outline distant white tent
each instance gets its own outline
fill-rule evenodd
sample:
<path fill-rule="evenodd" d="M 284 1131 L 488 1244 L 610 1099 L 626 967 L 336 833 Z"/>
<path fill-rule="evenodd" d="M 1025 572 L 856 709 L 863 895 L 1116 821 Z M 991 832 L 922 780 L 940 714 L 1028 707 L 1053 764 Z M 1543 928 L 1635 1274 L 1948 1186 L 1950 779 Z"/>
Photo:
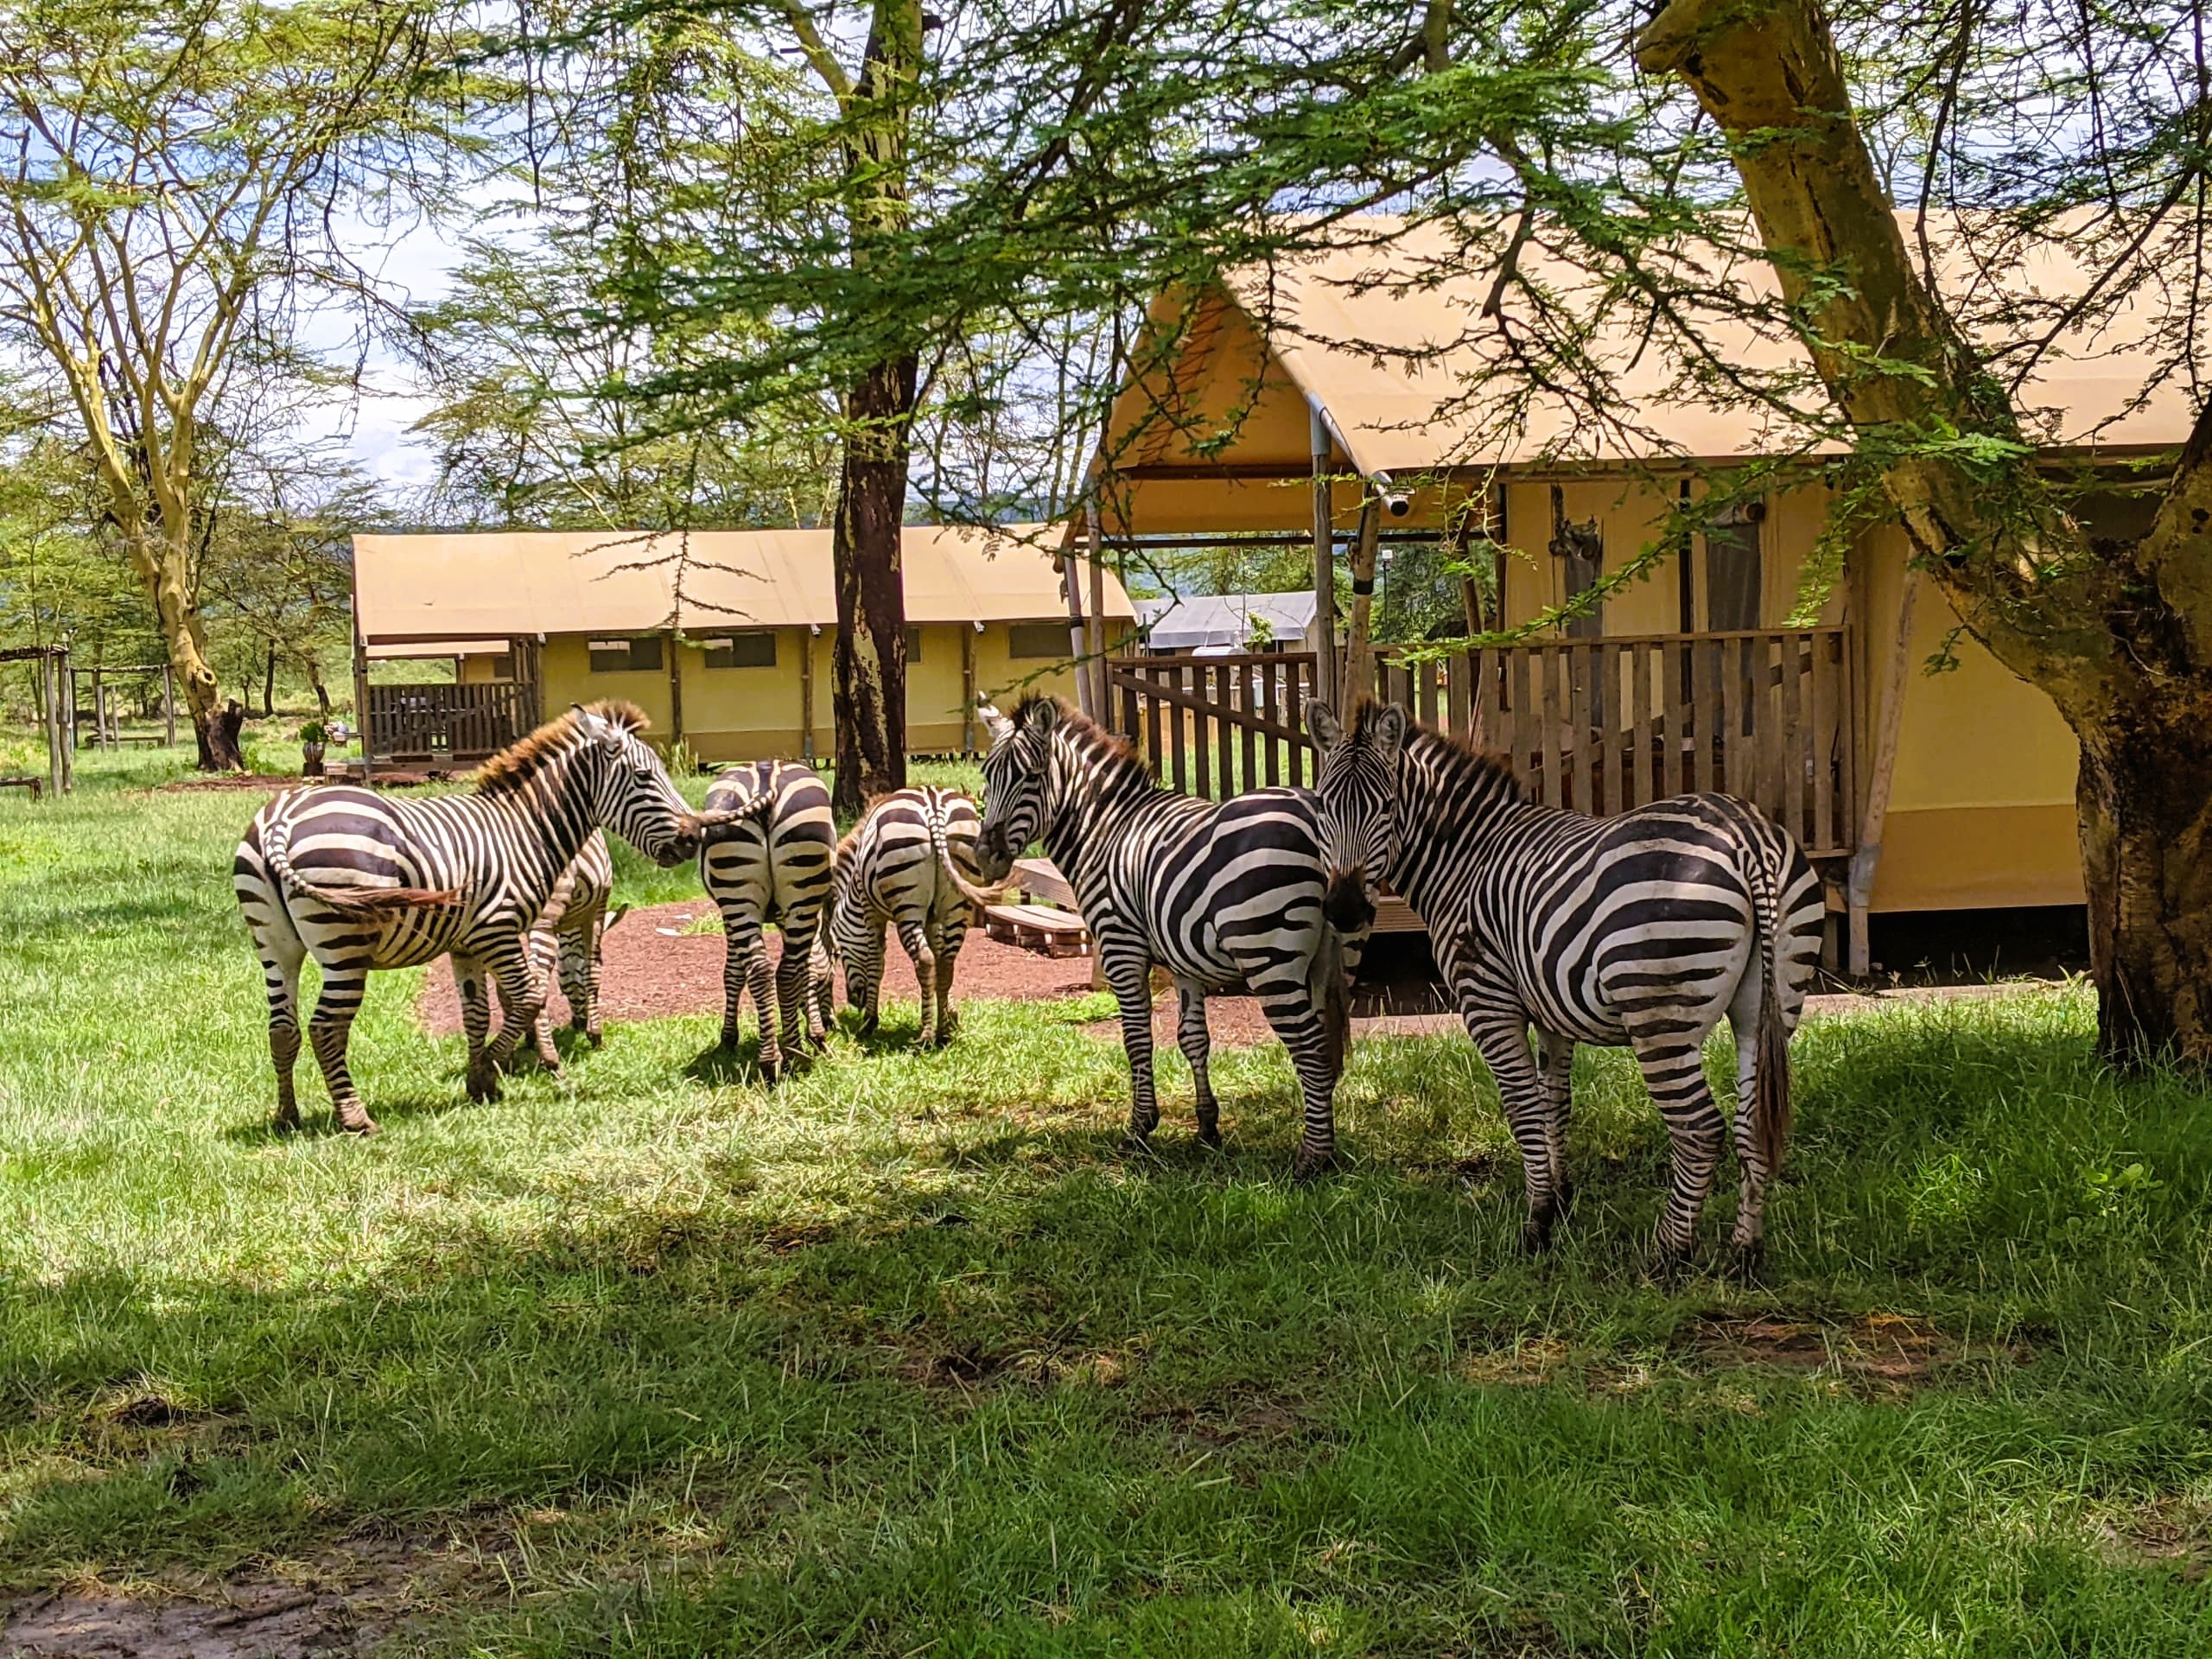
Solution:
<path fill-rule="evenodd" d="M 1147 645 L 1151 651 L 1207 655 L 1224 655 L 1270 646 L 1286 650 L 1313 650 L 1317 606 L 1314 594 L 1308 592 L 1208 596 L 1172 596 L 1134 601 L 1140 626 L 1146 631 Z"/>

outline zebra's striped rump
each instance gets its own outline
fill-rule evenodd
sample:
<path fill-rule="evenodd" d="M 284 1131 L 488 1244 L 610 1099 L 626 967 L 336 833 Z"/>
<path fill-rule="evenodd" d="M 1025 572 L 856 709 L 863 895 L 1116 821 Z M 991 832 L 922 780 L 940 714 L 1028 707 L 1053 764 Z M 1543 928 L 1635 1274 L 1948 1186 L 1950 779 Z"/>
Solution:
<path fill-rule="evenodd" d="M 350 1026 L 371 972 L 454 956 L 469 1045 L 468 1092 L 477 1099 L 497 1095 L 497 1074 L 543 1010 L 546 964 L 529 942 L 562 882 L 597 831 L 610 828 L 663 864 L 683 860 L 698 846 L 702 829 L 641 736 L 645 717 L 629 704 L 599 703 L 560 715 L 486 765 L 471 792 L 420 799 L 345 785 L 315 785 L 279 795 L 254 817 L 235 853 L 233 887 L 265 972 L 281 1126 L 298 1122 L 292 1075 L 300 1044 L 297 976 L 307 955 L 315 956 L 324 981 L 308 1032 L 341 1126 L 364 1134 L 374 1130 L 345 1063 Z M 490 985 L 498 982 L 503 1023 L 489 1044 Z"/>
<path fill-rule="evenodd" d="M 950 994 L 957 958 L 976 908 L 998 898 L 977 886 L 976 843 L 981 823 L 972 800 L 956 791 L 925 785 L 876 798 L 836 850 L 834 893 L 827 922 L 817 935 L 815 993 L 826 1023 L 834 966 L 843 963 L 849 1003 L 861 1013 L 863 1034 L 876 1029 L 887 927 L 895 928 L 916 972 L 921 999 L 921 1045 L 932 1047 L 951 1035 Z"/>
<path fill-rule="evenodd" d="M 1631 1047 L 1673 1139 L 1673 1177 L 1656 1245 L 1663 1264 L 1687 1255 L 1719 1156 L 1724 1123 L 1703 1077 L 1702 1040 L 1725 1016 L 1737 1033 L 1739 1098 L 1732 1127 L 1743 1185 L 1732 1246 L 1747 1261 L 1761 1249 L 1765 1185 L 1780 1166 L 1790 1121 L 1787 1046 L 1817 963 L 1826 912 L 1816 876 L 1796 841 L 1751 805 L 1720 794 L 1680 796 L 1602 820 L 1529 802 L 1506 763 L 1411 722 L 1402 708 L 1363 704 L 1343 729 L 1325 705 L 1308 704 L 1307 721 L 1324 752 L 1317 778 L 1332 866 L 1388 881 L 1428 924 L 1440 969 L 1495 1077 L 1524 1162 L 1532 1248 L 1545 1243 L 1569 1192 L 1564 1155 L 1572 1053 L 1577 1042 Z M 1536 1030 L 1541 1063 L 1529 1055 L 1529 1027 Z"/>
<path fill-rule="evenodd" d="M 721 914 L 726 938 L 724 1019 L 719 1042 L 727 1050 L 738 1043 L 740 1004 L 747 990 L 753 995 L 760 1028 L 760 1065 L 763 1076 L 772 1083 L 800 1046 L 803 1016 L 807 1040 L 818 1045 L 823 1034 L 808 988 L 816 935 L 830 889 L 836 836 L 828 787 L 811 768 L 794 760 L 770 760 L 730 767 L 717 774 L 707 795 L 708 837 L 699 860 L 702 882 Z M 772 921 L 781 930 L 781 956 L 772 969 L 763 931 Z"/>
<path fill-rule="evenodd" d="M 1120 1010 L 1134 1088 L 1130 1134 L 1141 1141 L 1159 1120 L 1153 1071 L 1150 972 L 1155 963 L 1168 969 L 1181 995 L 1180 1043 L 1193 1068 L 1201 1139 L 1218 1141 L 1217 1109 L 1207 1074 L 1206 995 L 1243 989 L 1256 997 L 1298 1071 L 1306 1110 L 1299 1167 L 1310 1173 L 1334 1156 L 1332 1093 L 1347 1048 L 1350 978 L 1356 972 L 1365 935 L 1341 933 L 1325 919 L 1319 802 L 1306 791 L 1259 790 L 1217 805 L 1162 790 L 1132 750 L 1058 699 L 1030 696 L 1007 718 L 982 710 L 994 741 L 983 764 L 988 797 L 977 858 L 986 881 L 1002 880 L 1020 850 L 1039 838 L 1072 887 Z"/>

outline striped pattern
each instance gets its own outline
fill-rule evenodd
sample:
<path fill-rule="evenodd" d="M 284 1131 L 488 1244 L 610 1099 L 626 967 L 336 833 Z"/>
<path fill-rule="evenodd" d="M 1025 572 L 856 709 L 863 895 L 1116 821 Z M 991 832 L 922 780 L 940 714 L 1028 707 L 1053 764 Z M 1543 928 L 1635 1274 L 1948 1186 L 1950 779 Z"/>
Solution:
<path fill-rule="evenodd" d="M 545 995 L 545 972 L 530 942 L 559 884 L 596 830 L 611 829 L 665 867 L 692 856 L 705 827 L 677 792 L 658 758 L 639 736 L 645 719 L 629 704 L 603 702 L 563 714 L 486 765 L 473 792 L 429 798 L 398 798 L 342 785 L 309 787 L 278 796 L 254 817 L 234 856 L 234 888 L 265 975 L 281 1128 L 299 1122 L 292 1073 L 299 1049 L 298 979 L 306 956 L 316 957 L 323 983 L 308 1032 L 342 1128 L 365 1135 L 375 1130 L 346 1068 L 347 1038 L 370 973 L 453 956 L 469 1047 L 467 1088 L 472 1099 L 496 1098 L 498 1073 L 537 1023 Z M 503 1024 L 489 1042 L 490 984 L 498 983 Z"/>
<path fill-rule="evenodd" d="M 802 1016 L 810 1041 L 817 1045 L 824 1033 L 814 1016 L 807 983 L 816 936 L 831 887 L 836 836 L 828 788 L 814 770 L 797 761 L 772 760 L 728 768 L 717 775 L 706 797 L 707 811 L 743 814 L 727 838 L 704 849 L 701 862 L 702 880 L 720 910 L 726 935 L 724 1019 L 720 1040 L 725 1050 L 736 1047 L 741 995 L 750 989 L 760 1027 L 759 1065 L 765 1078 L 774 1082 L 799 1046 Z M 772 921 L 780 928 L 780 959 L 771 968 L 763 928 Z"/>
<path fill-rule="evenodd" d="M 1564 1155 L 1573 1050 L 1577 1043 L 1630 1046 L 1672 1137 L 1672 1179 L 1655 1245 L 1662 1268 L 1685 1259 L 1720 1154 L 1724 1124 L 1702 1069 L 1701 1043 L 1725 1014 L 1737 1036 L 1739 1095 L 1733 1129 L 1743 1185 L 1732 1249 L 1747 1264 L 1760 1251 L 1766 1183 L 1780 1164 L 1789 1122 L 1787 1045 L 1817 965 L 1825 910 L 1817 878 L 1796 841 L 1749 804 L 1718 793 L 1680 797 L 1603 819 L 1529 803 L 1505 764 L 1411 723 L 1402 708 L 1363 705 L 1346 733 L 1325 705 L 1307 704 L 1307 723 L 1323 750 L 1318 777 L 1332 866 L 1383 879 L 1428 923 L 1440 971 L 1494 1076 L 1523 1161 L 1529 1211 L 1524 1243 L 1541 1249 L 1571 1196 Z"/>
<path fill-rule="evenodd" d="M 1167 969 L 1180 993 L 1179 1043 L 1194 1071 L 1199 1138 L 1218 1144 L 1218 1106 L 1210 1084 L 1205 999 L 1211 993 L 1249 990 L 1288 1050 L 1304 1095 L 1305 1126 L 1297 1166 L 1304 1175 L 1334 1158 L 1332 1096 L 1348 1042 L 1348 990 L 1365 934 L 1344 934 L 1323 920 L 1324 878 L 1318 801 L 1306 791 L 1268 788 L 1217 804 L 1163 791 L 1132 751 L 1058 699 L 1030 696 L 1007 719 L 984 709 L 993 743 L 983 764 L 988 802 L 977 853 L 985 880 L 1002 880 L 1022 849 L 1039 838 L 1073 888 L 1119 1007 L 1134 1088 L 1129 1134 L 1141 1143 L 1158 1123 L 1149 975 L 1155 963 Z"/>
<path fill-rule="evenodd" d="M 953 1021 L 950 995 L 958 956 L 976 905 L 995 901 L 977 886 L 976 845 L 981 824 L 973 801 L 956 791 L 928 786 L 899 791 L 876 799 L 836 849 L 834 898 L 816 944 L 815 993 L 826 1024 L 834 966 L 844 967 L 848 1004 L 861 1011 L 862 1035 L 876 1030 L 887 928 L 894 929 L 915 969 L 921 1000 L 920 1045 L 928 1048 L 950 1038 Z"/>
<path fill-rule="evenodd" d="M 571 1010 L 571 1028 L 594 1048 L 601 1045 L 602 1033 L 599 1006 L 605 931 L 620 919 L 621 911 L 610 920 L 607 912 L 613 889 L 613 870 L 611 851 L 604 832 L 595 830 L 557 882 L 546 907 L 531 930 L 531 950 L 539 974 L 549 979 L 556 974 Z M 537 1053 L 548 1067 L 558 1069 L 550 1005 L 542 1007 L 534 1028 Z"/>

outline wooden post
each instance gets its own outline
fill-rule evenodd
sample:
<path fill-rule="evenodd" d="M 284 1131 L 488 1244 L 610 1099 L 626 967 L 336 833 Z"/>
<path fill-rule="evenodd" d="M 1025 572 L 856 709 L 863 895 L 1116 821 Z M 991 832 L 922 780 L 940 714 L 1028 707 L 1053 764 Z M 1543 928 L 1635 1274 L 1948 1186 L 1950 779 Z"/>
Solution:
<path fill-rule="evenodd" d="M 1076 562 L 1064 551 L 1057 559 L 1069 613 L 1071 630 L 1071 655 L 1075 661 L 1077 702 L 1083 713 L 1096 717 L 1090 704 L 1091 683 L 1086 663 L 1087 632 Z"/>
<path fill-rule="evenodd" d="M 798 629 L 801 715 L 801 758 L 810 763 L 816 757 L 814 673 L 815 637 L 812 624 Z"/>
<path fill-rule="evenodd" d="M 165 747 L 174 748 L 176 745 L 176 724 L 174 664 L 165 663 L 162 666 L 163 689 L 163 710 L 165 727 Z"/>
<path fill-rule="evenodd" d="M 1363 493 L 1351 563 L 1352 604 L 1348 632 L 1344 683 L 1348 702 L 1372 688 L 1375 677 L 1371 639 L 1373 600 L 1378 552 L 1382 502 L 1371 487 Z"/>
<path fill-rule="evenodd" d="M 1883 677 L 1883 697 L 1857 846 L 1850 863 L 1847 885 L 1849 971 L 1854 976 L 1865 978 L 1871 971 L 1869 920 L 1872 893 L 1879 858 L 1907 687 L 1919 571 L 1909 562 L 1904 572 L 1896 632 Z"/>
<path fill-rule="evenodd" d="M 1313 556 L 1317 631 L 1316 690 L 1320 699 L 1335 708 L 1338 702 L 1335 637 L 1333 521 L 1330 478 L 1331 442 L 1326 418 L 1319 402 L 1309 400 L 1313 479 Z"/>
<path fill-rule="evenodd" d="M 373 738 L 370 705 L 366 649 L 357 630 L 355 641 L 353 671 L 356 724 L 359 727 L 361 747 L 361 776 L 365 781 L 373 774 Z"/>
<path fill-rule="evenodd" d="M 962 743 L 963 754 L 973 755 L 976 752 L 974 735 L 977 696 L 976 658 L 976 623 L 961 624 L 963 702 Z"/>
<path fill-rule="evenodd" d="M 67 780 L 64 729 L 60 715 L 60 700 L 68 674 L 64 658 L 50 654 L 39 660 L 38 668 L 43 697 L 48 752 L 50 790 L 57 798 L 66 791 Z"/>
<path fill-rule="evenodd" d="M 1089 567 L 1089 617 L 1088 639 L 1093 686 L 1091 713 L 1103 724 L 1110 724 L 1110 701 L 1106 656 L 1102 528 L 1096 500 L 1086 505 L 1086 556 Z"/>
<path fill-rule="evenodd" d="M 680 652 L 682 648 L 680 635 L 671 629 L 664 637 L 668 658 L 667 668 L 671 701 L 671 751 L 684 741 Z"/>

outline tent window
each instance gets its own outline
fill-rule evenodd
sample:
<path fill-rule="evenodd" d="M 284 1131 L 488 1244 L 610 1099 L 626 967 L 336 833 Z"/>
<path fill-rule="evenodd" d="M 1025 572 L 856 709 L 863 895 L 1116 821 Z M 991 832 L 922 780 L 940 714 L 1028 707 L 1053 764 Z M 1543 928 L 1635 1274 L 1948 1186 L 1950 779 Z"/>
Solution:
<path fill-rule="evenodd" d="M 491 658 L 490 676 L 494 682 L 512 682 L 515 678 L 515 661 L 513 652 L 495 654 Z"/>
<path fill-rule="evenodd" d="M 1707 627 L 1714 632 L 1750 631 L 1761 627 L 1762 588 L 1760 520 L 1764 516 L 1761 504 L 1752 503 L 1725 511 L 1705 530 Z"/>
<path fill-rule="evenodd" d="M 759 630 L 710 639 L 706 643 L 705 666 L 711 669 L 773 668 L 777 662 L 777 638 L 774 631 Z"/>
<path fill-rule="evenodd" d="M 921 661 L 922 657 L 922 630 L 918 626 L 909 626 L 905 631 L 905 652 L 906 662 L 910 664 Z"/>
<path fill-rule="evenodd" d="M 662 643 L 658 635 L 620 639 L 592 639 L 588 642 L 590 672 L 596 674 L 659 671 L 663 667 Z"/>
<path fill-rule="evenodd" d="M 1012 658 L 1027 659 L 1065 658 L 1071 654 L 1070 625 L 1057 623 L 1020 623 L 1010 625 L 1008 629 L 1009 655 Z"/>

